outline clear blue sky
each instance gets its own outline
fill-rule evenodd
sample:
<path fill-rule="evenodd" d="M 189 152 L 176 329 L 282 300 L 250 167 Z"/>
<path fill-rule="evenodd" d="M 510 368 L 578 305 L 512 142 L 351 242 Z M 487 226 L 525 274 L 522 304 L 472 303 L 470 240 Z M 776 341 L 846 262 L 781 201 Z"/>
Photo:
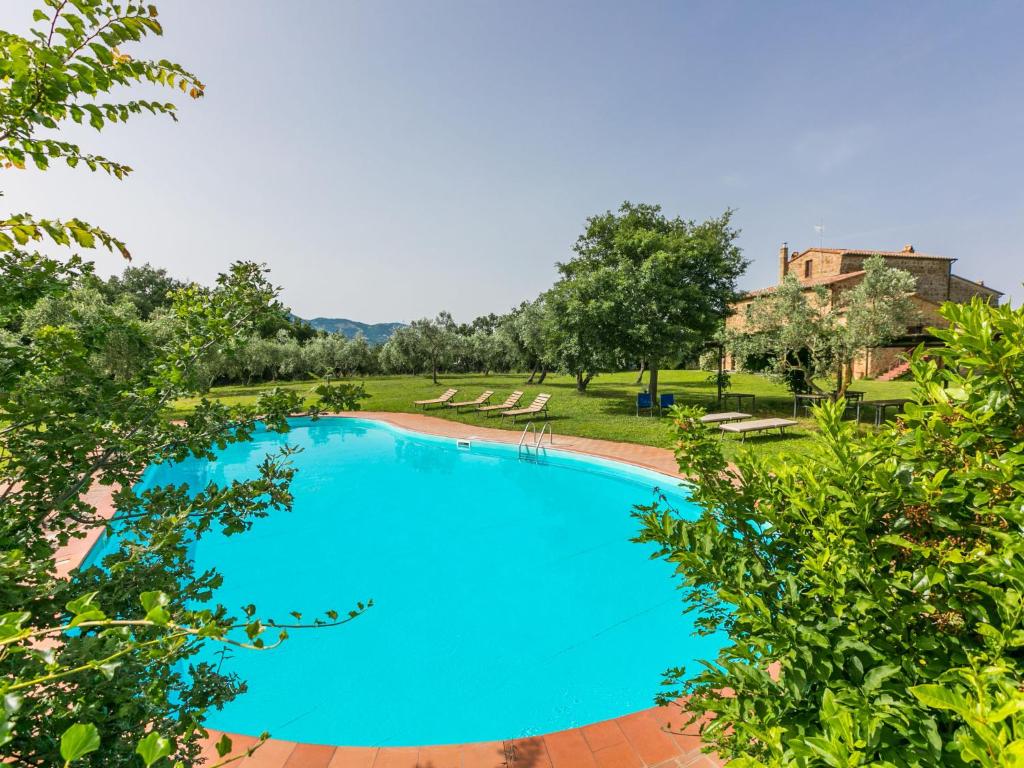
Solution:
<path fill-rule="evenodd" d="M 1008 292 L 1017 304 L 1024 295 L 1024 47 L 1024 4 L 1017 2 L 461 2 L 165 0 L 159 4 L 167 35 L 145 45 L 151 55 L 168 55 L 196 71 L 208 85 L 207 98 L 182 107 L 180 124 L 149 117 L 104 133 L 81 132 L 90 147 L 131 163 L 138 171 L 124 184 L 82 172 L 24 173 L 5 179 L 6 207 L 52 215 L 79 215 L 124 235 L 137 258 L 205 282 L 234 258 L 265 260 L 296 313 L 378 321 L 409 320 L 447 308 L 460 320 L 508 308 L 548 287 L 588 216 L 628 200 L 661 203 L 667 212 L 700 219 L 733 207 L 750 268 L 743 287 L 772 284 L 782 240 L 799 249 L 819 243 L 814 225 L 825 222 L 824 245 L 898 250 L 905 244 L 960 259 L 953 270 Z M 25 28 L 33 2 L 3 0 L 0 21 L 7 30 Z M 121 268 L 112 257 L 99 257 L 101 272 Z"/>

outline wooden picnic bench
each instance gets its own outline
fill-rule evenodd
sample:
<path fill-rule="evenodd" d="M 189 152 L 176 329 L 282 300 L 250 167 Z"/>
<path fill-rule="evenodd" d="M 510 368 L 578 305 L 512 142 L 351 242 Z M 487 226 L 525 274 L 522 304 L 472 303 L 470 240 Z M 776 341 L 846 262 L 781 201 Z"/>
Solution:
<path fill-rule="evenodd" d="M 779 429 L 780 435 L 784 435 L 786 427 L 797 426 L 798 422 L 790 419 L 776 418 L 766 418 L 747 421 L 724 423 L 720 424 L 720 431 L 741 435 L 741 440 L 745 440 L 746 434 L 752 432 L 761 432 L 772 429 Z"/>

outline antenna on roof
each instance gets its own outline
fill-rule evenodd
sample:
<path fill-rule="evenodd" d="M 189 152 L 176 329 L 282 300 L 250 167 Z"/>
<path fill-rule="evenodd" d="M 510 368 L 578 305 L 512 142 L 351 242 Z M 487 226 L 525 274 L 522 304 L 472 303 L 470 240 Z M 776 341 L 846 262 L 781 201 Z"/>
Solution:
<path fill-rule="evenodd" d="M 819 237 L 819 250 L 823 249 L 823 238 L 825 230 L 825 226 L 822 219 L 821 223 L 814 225 L 814 230 L 818 233 Z"/>

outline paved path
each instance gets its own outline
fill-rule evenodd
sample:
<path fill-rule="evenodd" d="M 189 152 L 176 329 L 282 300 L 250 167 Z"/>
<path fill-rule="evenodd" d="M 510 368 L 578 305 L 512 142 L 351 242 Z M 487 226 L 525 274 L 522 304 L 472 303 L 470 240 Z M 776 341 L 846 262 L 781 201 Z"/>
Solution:
<path fill-rule="evenodd" d="M 317 745 L 270 739 L 253 754 L 230 764 L 239 768 L 685 768 L 718 768 L 721 762 L 700 752 L 700 740 L 695 726 L 684 726 L 678 709 L 656 707 L 606 721 L 532 738 L 440 746 L 371 748 Z M 522 432 L 476 426 L 422 414 L 363 411 L 327 417 L 374 419 L 415 431 L 454 438 L 473 438 L 516 444 Z M 678 468 L 671 450 L 590 438 L 555 435 L 553 447 L 616 460 L 678 476 Z M 57 554 L 57 571 L 64 575 L 81 562 L 102 532 L 96 529 L 65 547 Z M 111 488 L 94 486 L 87 496 L 107 520 L 114 513 Z M 234 748 L 232 755 L 242 754 L 258 740 L 253 736 L 230 734 Z M 211 732 L 202 752 L 212 765 L 218 761 L 213 746 L 222 732 Z M 415 718 L 415 707 L 411 707 L 408 715 Z"/>

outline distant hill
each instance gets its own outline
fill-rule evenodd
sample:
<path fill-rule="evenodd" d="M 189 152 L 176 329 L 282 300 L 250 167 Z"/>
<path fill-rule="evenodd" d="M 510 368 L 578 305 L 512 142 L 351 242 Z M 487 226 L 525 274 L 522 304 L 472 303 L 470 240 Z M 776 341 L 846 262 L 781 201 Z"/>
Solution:
<path fill-rule="evenodd" d="M 314 328 L 329 332 L 342 334 L 349 338 L 354 338 L 360 330 L 372 344 L 380 344 L 386 342 L 396 330 L 405 326 L 405 324 L 396 322 L 388 323 L 368 324 L 342 318 L 328 318 L 318 317 L 306 321 Z"/>

